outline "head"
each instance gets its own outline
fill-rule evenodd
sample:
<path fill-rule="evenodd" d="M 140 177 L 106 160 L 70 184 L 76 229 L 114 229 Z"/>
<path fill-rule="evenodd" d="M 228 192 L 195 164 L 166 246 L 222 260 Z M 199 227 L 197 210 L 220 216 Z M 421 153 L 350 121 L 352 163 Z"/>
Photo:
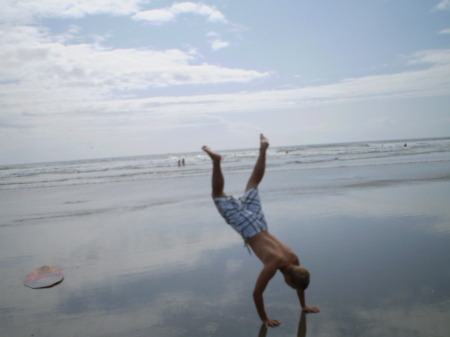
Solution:
<path fill-rule="evenodd" d="M 299 290 L 304 290 L 308 287 L 310 280 L 310 275 L 309 271 L 305 268 L 298 266 L 294 266 L 290 269 L 285 273 L 284 272 L 284 277 L 285 281 L 291 288 Z"/>

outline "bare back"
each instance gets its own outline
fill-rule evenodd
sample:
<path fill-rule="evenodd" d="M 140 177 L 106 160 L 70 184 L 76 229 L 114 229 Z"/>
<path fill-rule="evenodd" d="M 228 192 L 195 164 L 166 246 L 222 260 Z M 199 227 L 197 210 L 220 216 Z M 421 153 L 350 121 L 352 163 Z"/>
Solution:
<path fill-rule="evenodd" d="M 290 247 L 280 241 L 274 236 L 267 231 L 263 231 L 254 236 L 247 241 L 251 247 L 255 254 L 261 260 L 264 265 L 270 264 L 274 266 L 278 269 L 287 267 L 293 265 L 299 265 L 299 261 L 297 255 L 292 251 Z"/>

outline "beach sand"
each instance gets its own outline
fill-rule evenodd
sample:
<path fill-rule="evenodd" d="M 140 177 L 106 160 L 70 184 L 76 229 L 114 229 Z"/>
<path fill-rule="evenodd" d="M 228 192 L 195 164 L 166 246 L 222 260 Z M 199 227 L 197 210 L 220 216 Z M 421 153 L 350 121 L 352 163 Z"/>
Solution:
<path fill-rule="evenodd" d="M 128 182 L 0 191 L 2 220 L 0 230 L 0 336 L 109 336 L 313 336 L 449 336 L 450 270 L 447 265 L 450 254 L 450 180 L 446 175 L 448 163 L 429 170 L 442 170 L 428 176 L 418 164 L 412 167 L 355 168 L 343 172 L 307 171 L 268 172 L 260 188 L 263 207 L 272 233 L 289 245 L 299 256 L 300 262 L 311 271 L 311 283 L 306 293 L 307 304 L 320 307 L 322 313 L 305 315 L 300 325 L 300 307 L 295 293 L 285 285 L 280 274 L 271 281 L 265 293 L 266 311 L 283 324 L 276 329 L 262 330 L 252 300 L 252 289 L 262 264 L 244 248 L 242 239 L 226 224 L 217 212 L 210 197 L 210 178 L 205 176 Z M 44 264 L 59 268 L 66 276 L 62 283 L 50 289 L 29 289 L 22 284 L 25 275 Z M 226 175 L 226 190 L 236 195 L 242 192 L 248 173 Z"/>

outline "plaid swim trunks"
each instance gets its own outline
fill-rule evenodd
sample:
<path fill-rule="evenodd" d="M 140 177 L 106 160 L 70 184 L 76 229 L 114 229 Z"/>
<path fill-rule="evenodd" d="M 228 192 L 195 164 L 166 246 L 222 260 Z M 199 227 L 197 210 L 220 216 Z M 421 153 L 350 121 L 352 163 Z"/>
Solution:
<path fill-rule="evenodd" d="M 237 200 L 232 196 L 221 197 L 213 199 L 219 212 L 228 224 L 232 226 L 242 236 L 245 241 L 262 231 L 267 230 L 267 224 L 261 206 L 260 198 L 257 189 L 250 189 L 245 194 L 245 195 Z"/>

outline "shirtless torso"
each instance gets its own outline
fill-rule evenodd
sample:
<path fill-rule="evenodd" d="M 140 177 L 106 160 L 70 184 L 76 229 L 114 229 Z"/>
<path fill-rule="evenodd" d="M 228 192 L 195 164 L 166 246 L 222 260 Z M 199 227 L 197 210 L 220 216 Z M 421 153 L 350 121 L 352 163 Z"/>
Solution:
<path fill-rule="evenodd" d="M 267 231 L 263 231 L 252 237 L 247 242 L 250 246 L 257 257 L 261 260 L 264 265 L 271 265 L 273 268 L 283 270 L 293 265 L 299 265 L 299 261 L 297 255 L 292 251 L 290 247 L 280 241 L 274 236 Z"/>

